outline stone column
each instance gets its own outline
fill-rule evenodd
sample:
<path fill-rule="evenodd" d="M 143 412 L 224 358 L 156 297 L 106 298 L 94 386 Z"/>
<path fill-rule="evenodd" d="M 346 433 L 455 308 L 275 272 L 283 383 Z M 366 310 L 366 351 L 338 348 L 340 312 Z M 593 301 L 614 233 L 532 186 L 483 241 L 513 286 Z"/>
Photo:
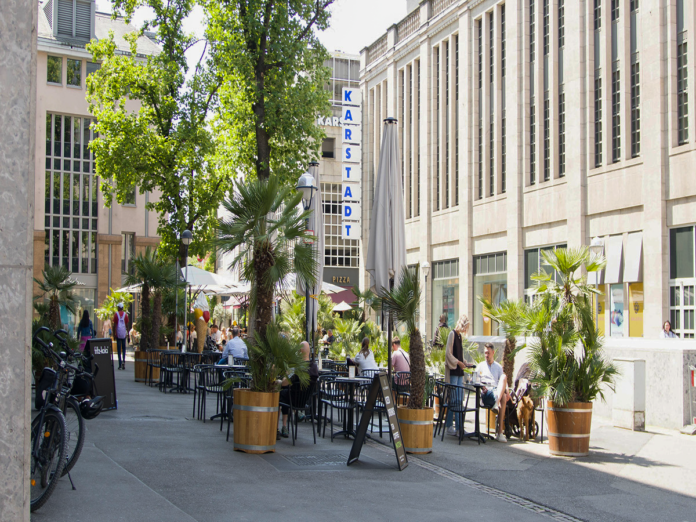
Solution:
<path fill-rule="evenodd" d="M 35 117 L 36 103 L 36 32 L 37 2 L 30 3 L 8 0 L 0 3 L 0 31 L 3 35 L 3 50 L 0 62 L 0 102 L 4 110 L 0 111 L 0 233 L 3 244 L 0 254 L 0 330 L 0 352 L 4 355 L 0 374 L 0 520 L 29 520 L 30 493 L 29 474 L 31 371 L 30 343 L 31 338 L 33 254 Z"/>

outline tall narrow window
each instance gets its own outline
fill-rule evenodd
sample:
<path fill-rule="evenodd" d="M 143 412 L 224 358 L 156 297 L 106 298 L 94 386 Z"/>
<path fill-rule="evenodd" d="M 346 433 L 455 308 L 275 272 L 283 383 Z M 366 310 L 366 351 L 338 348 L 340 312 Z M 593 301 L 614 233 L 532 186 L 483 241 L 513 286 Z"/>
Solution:
<path fill-rule="evenodd" d="M 407 68 L 408 84 L 409 85 L 408 92 L 408 114 L 410 115 L 409 120 L 407 142 L 409 146 L 408 163 L 408 181 L 407 204 L 407 218 L 411 218 L 413 214 L 413 196 L 412 198 L 413 190 L 413 143 L 412 139 L 413 131 L 413 113 L 412 109 L 413 95 L 413 66 L 409 65 Z"/>
<path fill-rule="evenodd" d="M 630 45 L 631 67 L 630 89 L 631 99 L 631 156 L 636 157 L 640 155 L 640 69 L 638 45 L 638 27 L 637 23 L 638 11 L 638 0 L 631 0 L 630 5 Z"/>
<path fill-rule="evenodd" d="M 558 81 L 559 85 L 558 106 L 558 158 L 559 169 L 558 174 L 562 178 L 565 174 L 565 106 L 564 79 L 564 44 L 565 40 L 564 9 L 564 0 L 558 0 Z"/>
<path fill-rule="evenodd" d="M 450 51 L 449 42 L 444 42 L 445 58 L 445 105 L 445 156 L 444 161 L 445 165 L 444 188 L 444 208 L 449 208 L 450 204 L 450 185 L 449 187 L 450 179 L 450 80 L 449 76 L 450 70 Z"/>
<path fill-rule="evenodd" d="M 621 104 L 620 63 L 618 56 L 619 12 L 620 14 L 619 0 L 611 0 L 611 4 L 612 60 L 612 82 L 611 86 L 612 102 L 612 162 L 615 163 L 621 160 Z"/>
<path fill-rule="evenodd" d="M 406 113 L 405 82 L 406 81 L 405 74 L 405 69 L 402 69 L 399 73 L 400 95 L 398 99 L 400 106 L 400 120 L 401 130 L 400 134 L 401 138 L 401 151 L 400 155 L 401 163 L 402 191 L 402 197 L 405 197 L 405 186 L 406 177 L 405 168 L 406 166 L 405 153 L 407 149 L 406 142 L 407 136 L 405 130 L 406 119 L 405 117 Z"/>
<path fill-rule="evenodd" d="M 680 145 L 685 143 L 689 140 L 688 131 L 688 86 L 687 33 L 684 26 L 684 0 L 677 0 L 677 92 L 678 142 Z"/>
<path fill-rule="evenodd" d="M 500 7 L 501 25 L 501 192 L 506 193 L 506 46 L 505 23 L 505 4 Z"/>
<path fill-rule="evenodd" d="M 477 21 L 478 39 L 478 135 L 477 139 L 478 143 L 478 199 L 483 198 L 483 148 L 482 144 L 483 140 L 483 107 L 482 103 L 483 99 L 483 62 L 482 19 Z"/>
<path fill-rule="evenodd" d="M 421 84 L 420 73 L 420 62 L 418 59 L 415 63 L 417 71 L 416 92 L 417 114 L 416 127 L 416 144 L 417 154 L 416 175 L 417 179 L 416 186 L 416 216 L 420 216 L 420 186 L 421 162 L 420 139 L 421 106 L 420 88 Z"/>
<path fill-rule="evenodd" d="M 494 18 L 492 12 L 489 16 L 489 109 L 490 119 L 489 132 L 489 195 L 492 196 L 495 194 L 495 150 L 496 146 L 495 135 L 495 124 L 494 126 L 495 116 L 494 112 L 495 104 L 494 64 L 495 62 L 494 36 Z"/>
<path fill-rule="evenodd" d="M 544 0 L 543 5 L 543 78 L 544 84 L 543 119 L 543 180 L 548 181 L 551 176 L 550 135 L 550 110 L 549 87 L 549 63 L 550 41 L 550 0 Z"/>
<path fill-rule="evenodd" d="M 456 207 L 459 203 L 459 102 L 459 38 L 456 34 L 454 38 L 455 52 L 455 171 L 454 204 Z"/>
<path fill-rule="evenodd" d="M 602 128 L 602 82 L 600 57 L 601 27 L 601 0 L 594 0 L 594 64 L 595 68 L 594 81 L 594 115 L 595 167 L 601 166 L 603 153 L 602 144 L 603 135 Z"/>
<path fill-rule="evenodd" d="M 536 183 L 536 118 L 535 95 L 535 78 L 536 70 L 535 66 L 536 58 L 536 25 L 535 0 L 529 0 L 530 31 L 529 36 L 530 58 L 530 113 L 529 117 L 530 131 L 530 184 L 533 185 Z"/>
<path fill-rule="evenodd" d="M 441 72 L 440 67 L 440 49 L 439 47 L 435 49 L 435 61 L 436 69 L 435 73 L 436 83 L 436 151 L 435 159 L 436 167 L 436 175 L 435 186 L 436 190 L 435 201 L 435 211 L 440 210 L 440 142 L 441 138 L 440 129 L 440 77 Z"/>

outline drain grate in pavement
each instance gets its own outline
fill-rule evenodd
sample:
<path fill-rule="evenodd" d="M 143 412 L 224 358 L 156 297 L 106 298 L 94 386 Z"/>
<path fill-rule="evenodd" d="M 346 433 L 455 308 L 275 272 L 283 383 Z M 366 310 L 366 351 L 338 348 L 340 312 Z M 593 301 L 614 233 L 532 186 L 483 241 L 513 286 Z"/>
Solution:
<path fill-rule="evenodd" d="M 303 467 L 310 466 L 314 467 L 319 466 L 346 466 L 348 456 L 343 454 L 327 454 L 325 455 L 282 455 L 288 460 L 294 464 Z"/>

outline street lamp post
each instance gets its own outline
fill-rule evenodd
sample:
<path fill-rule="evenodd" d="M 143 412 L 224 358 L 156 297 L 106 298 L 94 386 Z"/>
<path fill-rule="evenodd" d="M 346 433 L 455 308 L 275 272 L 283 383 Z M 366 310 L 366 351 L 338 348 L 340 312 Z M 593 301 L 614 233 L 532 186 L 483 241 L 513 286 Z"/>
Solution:
<path fill-rule="evenodd" d="M 185 277 L 186 285 L 185 289 L 184 314 L 184 346 L 182 350 L 183 352 L 187 352 L 188 340 L 187 336 L 188 332 L 187 315 L 188 307 L 187 298 L 187 294 L 186 290 L 188 286 L 187 273 L 188 275 L 188 248 L 191 243 L 193 239 L 192 232 L 188 229 L 183 231 L 182 236 L 182 242 L 185 246 Z"/>
<path fill-rule="evenodd" d="M 598 236 L 593 238 L 589 248 L 590 252 L 596 256 L 602 255 L 604 251 L 604 240 Z M 598 294 L 596 293 L 594 297 L 595 301 L 595 326 L 599 319 L 599 305 Z M 595 290 L 598 291 L 598 280 L 600 275 L 598 270 L 595 273 Z"/>
<path fill-rule="evenodd" d="M 296 189 L 302 194 L 303 209 L 306 211 L 310 210 L 314 191 L 317 190 L 314 178 L 308 171 L 300 176 Z M 305 309 L 306 313 L 305 336 L 308 343 L 310 342 L 310 328 L 309 285 L 305 280 L 304 284 L 305 288 Z M 307 230 L 309 231 L 309 217 L 305 220 Z"/>
<path fill-rule="evenodd" d="M 427 331 L 428 333 L 427 324 L 427 281 L 430 269 L 430 264 L 426 260 L 421 266 L 421 268 L 425 277 L 425 283 L 424 306 L 424 318 L 425 344 L 427 347 Z"/>

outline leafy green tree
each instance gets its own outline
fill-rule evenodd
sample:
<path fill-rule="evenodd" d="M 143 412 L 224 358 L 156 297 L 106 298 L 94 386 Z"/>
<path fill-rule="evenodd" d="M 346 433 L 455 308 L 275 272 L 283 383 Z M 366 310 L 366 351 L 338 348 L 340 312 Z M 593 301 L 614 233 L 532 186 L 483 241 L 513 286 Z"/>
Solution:
<path fill-rule="evenodd" d="M 219 90 L 226 76 L 219 68 L 219 62 L 201 44 L 200 58 L 190 71 L 185 54 L 199 41 L 183 30 L 183 22 L 195 6 L 196 0 L 113 0 L 114 13 L 124 13 L 128 21 L 137 8 L 149 8 L 154 15 L 137 32 L 123 36 L 130 43 L 130 54 L 117 52 L 113 35 L 90 43 L 88 47 L 95 61 L 101 61 L 101 68 L 87 78 L 87 98 L 90 110 L 96 120 L 93 126 L 97 137 L 89 144 L 95 155 L 96 173 L 102 179 L 101 187 L 107 207 L 115 201 L 123 204 L 136 187 L 142 193 L 155 191 L 160 193 L 157 199 L 146 204 L 147 209 L 158 213 L 158 233 L 161 237 L 160 254 L 165 257 L 177 257 L 184 263 L 184 247 L 177 239 L 185 229 L 193 231 L 194 240 L 189 249 L 191 254 L 204 254 L 206 240 L 210 239 L 217 210 L 233 174 L 233 168 L 221 168 L 217 154 L 218 139 L 210 123 L 219 106 Z M 138 54 L 138 38 L 145 30 L 154 31 L 162 52 L 144 57 Z"/>
<path fill-rule="evenodd" d="M 236 254 L 229 269 L 240 266 L 243 279 L 251 282 L 250 305 L 256 323 L 249 325 L 263 336 L 267 326 L 271 323 L 275 288 L 286 276 L 293 272 L 312 286 L 316 280 L 316 262 L 312 246 L 302 240 L 310 237 L 305 230 L 305 221 L 310 211 L 299 212 L 297 208 L 301 199 L 301 194 L 295 193 L 288 186 L 282 186 L 278 177 L 272 174 L 268 180 L 258 179 L 246 182 L 235 182 L 235 190 L 223 203 L 224 215 L 217 224 L 217 247 L 222 251 Z"/>
<path fill-rule="evenodd" d="M 282 2 L 275 0 L 202 0 L 209 17 L 207 36 L 211 45 L 211 51 L 227 74 L 225 83 L 220 90 L 223 116 L 217 123 L 225 136 L 224 156 L 248 177 L 255 175 L 260 179 L 268 179 L 271 173 L 281 176 L 284 183 L 294 183 L 309 162 L 318 159 L 318 148 L 324 133 L 316 124 L 317 115 L 329 113 L 328 92 L 325 87 L 330 71 L 322 64 L 329 56 L 313 31 L 328 28 L 330 14 L 328 8 L 335 0 L 297 0 Z"/>
<path fill-rule="evenodd" d="M 496 321 L 503 327 L 505 334 L 505 341 L 503 357 L 503 370 L 507 377 L 507 382 L 511 384 L 514 383 L 514 355 L 516 348 L 517 340 L 514 331 L 510 326 L 516 323 L 519 319 L 522 304 L 518 301 L 503 300 L 498 306 L 493 306 L 491 302 L 480 296 L 477 297 L 482 304 L 484 316 Z"/>
<path fill-rule="evenodd" d="M 94 310 L 98 318 L 103 321 L 107 319 L 111 319 L 118 309 L 118 304 L 123 302 L 124 308 L 128 308 L 133 301 L 133 294 L 126 292 L 120 292 L 116 291 L 112 287 L 109 294 L 102 303 L 102 307 Z"/>
<path fill-rule="evenodd" d="M 78 301 L 73 297 L 71 292 L 78 283 L 70 277 L 72 274 L 68 269 L 62 266 L 46 266 L 42 272 L 42 280 L 33 278 L 42 293 L 34 298 L 35 300 L 40 299 L 48 299 L 49 304 L 48 315 L 48 325 L 54 330 L 60 329 L 61 325 L 60 312 L 60 306 L 63 306 L 74 315 Z"/>
<path fill-rule="evenodd" d="M 352 292 L 353 292 L 357 300 L 351 305 L 359 307 L 362 311 L 361 320 L 364 324 L 366 321 L 367 314 L 370 310 L 375 311 L 379 311 L 379 301 L 376 295 L 372 290 L 368 288 L 362 293 L 357 285 L 352 288 Z"/>

